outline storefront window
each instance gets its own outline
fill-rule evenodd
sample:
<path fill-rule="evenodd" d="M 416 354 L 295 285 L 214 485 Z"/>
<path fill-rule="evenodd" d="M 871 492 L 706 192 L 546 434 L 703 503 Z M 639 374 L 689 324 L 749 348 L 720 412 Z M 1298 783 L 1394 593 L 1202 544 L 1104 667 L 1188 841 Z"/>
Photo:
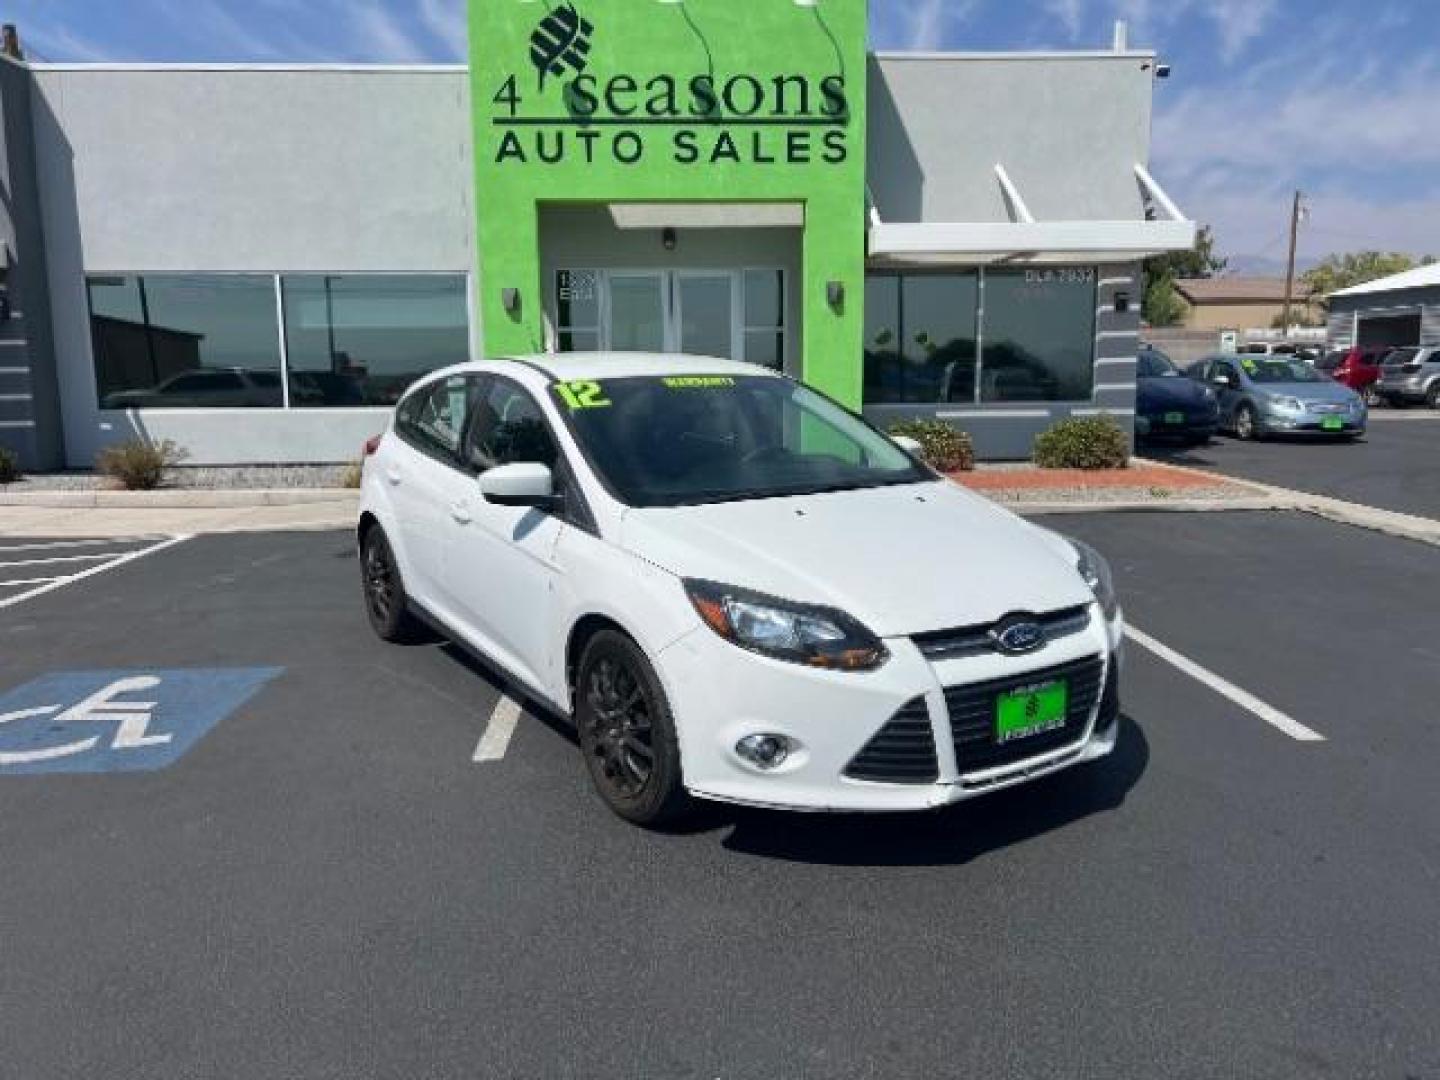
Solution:
<path fill-rule="evenodd" d="M 279 407 L 283 402 L 280 352 L 273 277 L 254 275 L 203 276 L 102 276 L 88 279 L 99 400 L 102 408 L 206 408 Z"/>
<path fill-rule="evenodd" d="M 599 280 L 599 272 L 594 270 L 567 270 L 560 270 L 556 276 L 556 295 L 557 313 L 556 328 L 558 352 L 598 351 L 601 347 L 601 306 Z"/>
<path fill-rule="evenodd" d="M 1092 398 L 1096 309 L 1096 285 L 1094 269 L 987 270 L 985 281 L 985 301 L 982 402 L 1080 401 Z"/>
<path fill-rule="evenodd" d="M 1023 270 L 989 270 L 966 273 L 870 274 L 866 283 L 865 399 L 868 404 L 928 404 L 1031 401 L 1083 401 L 1093 397 L 1096 279 L 1094 268 L 1051 268 Z"/>
<path fill-rule="evenodd" d="M 282 280 L 291 405 L 296 408 L 386 406 L 395 403 L 419 376 L 469 358 L 466 280 L 463 275 L 324 275 L 286 276 Z"/>
<path fill-rule="evenodd" d="M 978 275 L 964 274 L 871 275 L 866 284 L 865 368 L 866 400 L 871 403 L 932 403 L 972 401 L 974 397 L 978 303 Z"/>

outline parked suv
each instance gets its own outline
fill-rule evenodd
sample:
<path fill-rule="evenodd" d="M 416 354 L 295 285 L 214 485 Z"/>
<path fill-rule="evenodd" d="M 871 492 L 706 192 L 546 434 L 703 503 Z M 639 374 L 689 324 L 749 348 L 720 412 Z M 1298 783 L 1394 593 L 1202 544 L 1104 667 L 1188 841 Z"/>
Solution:
<path fill-rule="evenodd" d="M 1433 409 L 1440 409 L 1440 347 L 1417 347 L 1392 350 L 1384 361 L 1379 380 L 1373 386 L 1378 396 L 1387 403 L 1396 405 L 1423 402 Z"/>
<path fill-rule="evenodd" d="M 1365 345 L 1330 352 L 1316 364 L 1317 369 L 1364 396 L 1368 405 L 1379 404 L 1374 385 L 1380 377 L 1380 365 L 1384 357 L 1393 350 L 1392 346 Z"/>

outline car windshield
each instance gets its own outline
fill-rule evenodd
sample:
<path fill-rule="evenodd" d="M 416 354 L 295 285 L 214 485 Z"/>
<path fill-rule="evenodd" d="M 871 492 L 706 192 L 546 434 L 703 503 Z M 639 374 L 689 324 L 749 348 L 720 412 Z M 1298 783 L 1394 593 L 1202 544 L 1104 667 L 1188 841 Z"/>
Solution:
<path fill-rule="evenodd" d="M 1383 360 L 1384 366 L 1399 366 L 1413 361 L 1418 354 L 1419 350 L 1414 348 L 1404 348 L 1391 351 Z"/>
<path fill-rule="evenodd" d="M 1313 383 L 1329 381 L 1312 367 L 1302 361 L 1287 358 L 1283 356 L 1271 356 L 1267 357 L 1244 358 L 1242 365 L 1252 381 L 1261 384 L 1294 383 Z"/>
<path fill-rule="evenodd" d="M 615 495 L 634 507 L 681 506 L 839 491 L 927 481 L 934 476 L 878 432 L 820 395 L 786 379 L 760 376 L 638 377 L 554 384 L 551 391 L 586 457 Z"/>
<path fill-rule="evenodd" d="M 1145 378 L 1154 377 L 1178 376 L 1180 373 L 1168 356 L 1157 350 L 1144 350 L 1139 354 L 1137 370 L 1139 377 Z"/>

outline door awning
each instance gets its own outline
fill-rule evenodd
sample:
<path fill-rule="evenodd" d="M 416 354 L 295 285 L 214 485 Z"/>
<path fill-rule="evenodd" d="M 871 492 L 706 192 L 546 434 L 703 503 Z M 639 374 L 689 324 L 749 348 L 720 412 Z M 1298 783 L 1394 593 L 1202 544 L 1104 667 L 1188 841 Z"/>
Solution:
<path fill-rule="evenodd" d="M 869 255 L 871 262 L 913 265 L 972 265 L 992 263 L 1038 264 L 1135 261 L 1168 252 L 1193 249 L 1197 236 L 1197 224 L 1187 218 L 1142 165 L 1134 166 L 1147 216 L 1142 220 L 1102 220 L 1036 221 L 1002 164 L 994 169 L 1013 220 L 1001 222 L 933 222 L 895 223 L 883 221 L 872 203 L 869 227 Z"/>
<path fill-rule="evenodd" d="M 695 229 L 782 228 L 799 228 L 805 225 L 804 204 L 796 202 L 654 202 L 648 203 L 610 203 L 609 211 L 616 228 L 623 230 L 674 228 Z"/>

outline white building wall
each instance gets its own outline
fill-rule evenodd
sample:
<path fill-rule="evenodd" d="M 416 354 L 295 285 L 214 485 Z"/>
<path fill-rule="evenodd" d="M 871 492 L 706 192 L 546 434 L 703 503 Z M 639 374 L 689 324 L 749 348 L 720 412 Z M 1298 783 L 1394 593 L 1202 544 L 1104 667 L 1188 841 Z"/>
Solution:
<path fill-rule="evenodd" d="M 132 414 L 98 410 L 84 279 L 86 274 L 259 272 L 264 273 L 418 272 L 473 273 L 476 262 L 468 78 L 462 68 L 108 68 L 52 66 L 37 68 L 34 124 L 68 462 L 85 468 L 102 445 L 136 431 L 182 444 L 195 464 L 337 462 L 355 458 L 360 443 L 384 425 L 386 410 L 145 410 Z"/>

